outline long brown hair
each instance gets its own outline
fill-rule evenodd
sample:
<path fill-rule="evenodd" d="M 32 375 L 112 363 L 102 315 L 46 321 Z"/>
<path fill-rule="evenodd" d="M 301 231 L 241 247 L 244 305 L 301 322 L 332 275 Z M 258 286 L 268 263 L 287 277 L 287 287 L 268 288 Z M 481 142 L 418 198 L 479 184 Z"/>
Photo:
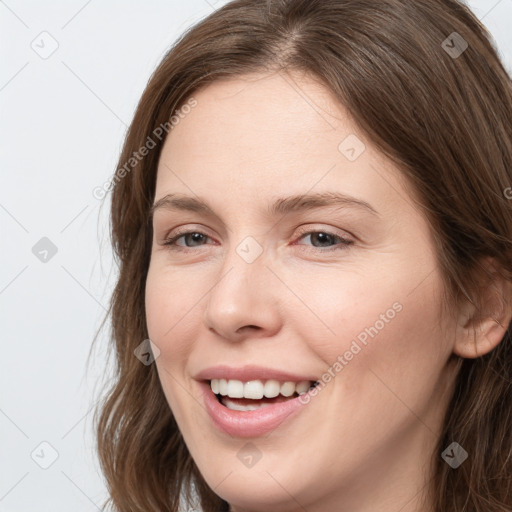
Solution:
<path fill-rule="evenodd" d="M 477 270 L 484 257 L 494 258 L 506 280 L 512 280 L 512 202 L 505 191 L 512 185 L 512 82 L 501 62 L 492 37 L 466 5 L 454 0 L 233 0 L 192 27 L 173 45 L 149 80 L 128 131 L 112 186 L 111 235 L 119 275 L 107 315 L 111 318 L 110 348 L 115 356 L 114 379 L 94 415 L 99 458 L 111 498 L 106 501 L 118 512 L 178 511 L 180 492 L 186 497 L 194 485 L 204 512 L 228 511 L 228 504 L 209 488 L 191 458 L 161 388 L 155 365 L 142 365 L 133 352 L 148 336 L 145 314 L 145 283 L 150 259 L 152 232 L 149 210 L 153 202 L 158 160 L 165 137 L 155 137 L 156 128 L 169 125 L 169 119 L 199 89 L 217 80 L 258 72 L 304 71 L 321 81 L 350 113 L 363 134 L 395 162 L 418 199 L 433 232 L 439 264 L 447 286 L 447 304 L 454 307 L 467 298 L 479 307 Z M 432 460 L 431 498 L 435 512 L 510 512 L 512 506 L 512 339 L 510 324 L 500 344 L 485 356 L 461 360 L 454 393 L 445 418 L 444 428 Z M 454 441 L 467 448 L 471 456 L 457 469 L 452 469 L 439 454 Z M 155 144 L 142 159 L 133 158 L 151 137 Z"/>

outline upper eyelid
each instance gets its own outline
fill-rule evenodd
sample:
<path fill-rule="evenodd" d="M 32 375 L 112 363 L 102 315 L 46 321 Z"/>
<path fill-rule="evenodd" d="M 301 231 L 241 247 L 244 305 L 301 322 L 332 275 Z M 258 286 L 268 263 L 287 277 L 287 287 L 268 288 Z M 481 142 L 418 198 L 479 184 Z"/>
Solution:
<path fill-rule="evenodd" d="M 337 233 L 337 231 L 341 231 L 351 237 L 355 237 L 349 232 L 340 228 L 332 227 L 305 227 L 299 226 L 298 228 L 294 228 L 299 230 L 301 235 L 306 234 L 313 232 L 324 232 L 343 237 L 342 234 Z M 200 227 L 194 227 L 192 223 L 192 227 L 183 227 L 188 225 L 184 224 L 167 231 L 164 237 L 166 238 L 170 237 L 172 232 L 177 231 L 172 236 L 176 236 L 179 234 L 185 234 L 193 232 L 199 232 L 208 236 L 211 238 L 216 238 L 208 233 L 207 234 L 208 228 Z M 312 224 L 322 224 L 320 223 L 309 223 Z"/>

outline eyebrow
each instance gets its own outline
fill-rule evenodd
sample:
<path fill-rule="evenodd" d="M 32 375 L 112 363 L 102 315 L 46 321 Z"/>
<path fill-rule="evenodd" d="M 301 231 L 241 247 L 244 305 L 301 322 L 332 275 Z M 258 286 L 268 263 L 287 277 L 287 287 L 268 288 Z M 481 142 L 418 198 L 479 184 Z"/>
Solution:
<path fill-rule="evenodd" d="M 380 218 L 380 215 L 376 209 L 366 201 L 345 194 L 334 192 L 322 192 L 324 193 L 302 194 L 276 199 L 272 204 L 267 207 L 267 212 L 269 216 L 285 215 L 291 212 L 305 211 L 325 207 L 355 208 L 370 213 Z M 168 194 L 157 201 L 151 206 L 148 217 L 152 218 L 155 212 L 159 210 L 178 210 L 195 212 L 218 218 L 218 216 L 203 199 L 177 194 Z"/>

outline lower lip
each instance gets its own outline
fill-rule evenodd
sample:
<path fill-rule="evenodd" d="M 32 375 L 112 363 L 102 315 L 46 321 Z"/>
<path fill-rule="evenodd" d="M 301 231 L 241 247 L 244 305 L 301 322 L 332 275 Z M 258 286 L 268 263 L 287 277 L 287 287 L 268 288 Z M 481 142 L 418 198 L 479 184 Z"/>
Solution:
<path fill-rule="evenodd" d="M 304 404 L 299 401 L 300 396 L 283 402 L 270 405 L 251 411 L 237 411 L 231 410 L 219 403 L 208 382 L 201 381 L 199 384 L 203 392 L 204 401 L 206 409 L 213 423 L 222 431 L 232 436 L 241 437 L 256 437 L 264 435 L 274 430 L 278 427 L 287 419 L 296 414 L 299 410 L 303 408 Z"/>

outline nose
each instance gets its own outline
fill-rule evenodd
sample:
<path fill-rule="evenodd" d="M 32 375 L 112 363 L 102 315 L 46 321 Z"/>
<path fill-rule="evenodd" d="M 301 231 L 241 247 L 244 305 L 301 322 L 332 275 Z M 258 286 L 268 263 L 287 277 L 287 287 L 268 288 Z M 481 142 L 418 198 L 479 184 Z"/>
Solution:
<path fill-rule="evenodd" d="M 203 319 L 207 328 L 221 337 L 229 341 L 241 341 L 249 337 L 259 338 L 273 336 L 280 328 L 281 324 L 279 302 L 278 298 L 280 282 L 267 266 L 268 261 L 264 252 L 251 262 L 246 261 L 234 248 L 226 257 L 220 270 L 216 282 L 207 297 Z"/>

